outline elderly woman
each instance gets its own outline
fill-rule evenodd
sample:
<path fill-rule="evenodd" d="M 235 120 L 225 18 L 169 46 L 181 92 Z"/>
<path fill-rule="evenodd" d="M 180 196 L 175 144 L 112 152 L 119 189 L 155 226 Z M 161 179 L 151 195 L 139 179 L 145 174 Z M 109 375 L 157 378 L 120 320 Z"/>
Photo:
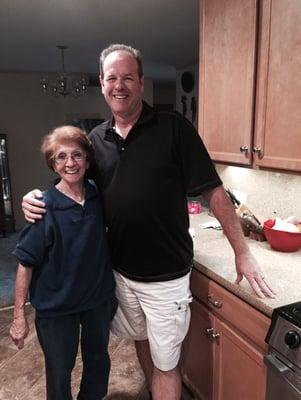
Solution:
<path fill-rule="evenodd" d="M 29 290 L 31 303 L 36 311 L 35 325 L 38 337 L 45 359 L 47 391 L 47 400 L 71 400 L 71 373 L 74 367 L 80 341 L 83 365 L 82 379 L 78 396 L 79 400 L 98 400 L 106 396 L 110 366 L 108 347 L 110 322 L 115 312 L 114 282 L 109 255 L 102 211 L 96 186 L 85 178 L 85 173 L 93 157 L 93 150 L 88 138 L 80 129 L 70 126 L 63 126 L 56 129 L 44 138 L 41 149 L 49 167 L 59 175 L 58 183 L 43 193 L 43 199 L 46 203 L 47 212 L 42 220 L 25 227 L 14 252 L 19 262 L 16 279 L 14 319 L 9 333 L 17 346 L 22 348 L 29 329 L 24 310 L 25 301 Z"/>

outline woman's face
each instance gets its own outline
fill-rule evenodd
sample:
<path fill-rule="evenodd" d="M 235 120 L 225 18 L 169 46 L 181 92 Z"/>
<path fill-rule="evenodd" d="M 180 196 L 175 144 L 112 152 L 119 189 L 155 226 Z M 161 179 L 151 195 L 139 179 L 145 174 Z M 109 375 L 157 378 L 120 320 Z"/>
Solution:
<path fill-rule="evenodd" d="M 84 177 L 86 171 L 89 166 L 89 163 L 86 159 L 86 154 L 84 150 L 78 145 L 74 143 L 66 144 L 59 144 L 56 149 L 54 155 L 54 161 L 53 166 L 54 170 L 60 177 L 64 181 L 69 184 L 74 184 L 81 183 Z"/>

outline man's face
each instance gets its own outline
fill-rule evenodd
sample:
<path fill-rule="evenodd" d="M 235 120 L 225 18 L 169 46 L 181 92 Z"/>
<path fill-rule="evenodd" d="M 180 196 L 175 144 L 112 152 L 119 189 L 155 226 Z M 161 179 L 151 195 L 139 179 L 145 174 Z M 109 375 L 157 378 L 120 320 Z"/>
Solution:
<path fill-rule="evenodd" d="M 138 71 L 138 66 L 135 58 L 125 51 L 115 51 L 107 56 L 103 65 L 103 80 L 100 76 L 100 81 L 102 88 L 102 92 L 114 116 L 118 116 L 124 118 L 128 118 L 137 114 L 141 109 L 142 94 L 144 87 L 144 78 L 139 78 Z"/>

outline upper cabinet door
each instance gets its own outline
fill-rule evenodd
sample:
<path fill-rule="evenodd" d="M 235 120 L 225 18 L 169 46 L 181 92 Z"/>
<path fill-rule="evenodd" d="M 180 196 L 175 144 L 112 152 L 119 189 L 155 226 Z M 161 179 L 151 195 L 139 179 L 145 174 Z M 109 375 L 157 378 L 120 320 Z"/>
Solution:
<path fill-rule="evenodd" d="M 290 170 L 301 171 L 301 22 L 301 0 L 262 0 L 260 11 L 260 25 L 258 71 L 258 80 L 256 102 L 255 139 L 254 146 L 257 153 L 254 158 L 254 163 L 259 166 Z"/>
<path fill-rule="evenodd" d="M 231 162 L 250 165 L 252 161 L 252 154 L 250 150 L 252 146 L 254 113 L 254 98 L 256 53 L 257 11 L 257 0 L 203 0 L 201 14 L 200 66 L 199 121 L 199 131 L 212 158 L 217 161 Z"/>

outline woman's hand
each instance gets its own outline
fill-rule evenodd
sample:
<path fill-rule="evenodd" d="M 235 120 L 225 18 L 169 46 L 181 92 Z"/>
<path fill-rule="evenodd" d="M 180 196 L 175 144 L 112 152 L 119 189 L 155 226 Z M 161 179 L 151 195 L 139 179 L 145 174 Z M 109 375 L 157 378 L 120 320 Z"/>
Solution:
<path fill-rule="evenodd" d="M 29 328 L 27 320 L 25 316 L 26 315 L 22 316 L 19 316 L 15 318 L 14 319 L 10 329 L 10 336 L 15 344 L 18 348 L 18 349 L 22 349 L 24 346 L 24 339 L 28 336 L 29 330 Z"/>

